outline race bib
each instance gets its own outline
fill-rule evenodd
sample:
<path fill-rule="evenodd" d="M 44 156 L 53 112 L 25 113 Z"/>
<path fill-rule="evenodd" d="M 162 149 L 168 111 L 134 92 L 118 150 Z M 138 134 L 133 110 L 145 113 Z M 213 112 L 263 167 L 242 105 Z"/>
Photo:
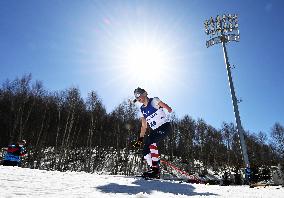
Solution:
<path fill-rule="evenodd" d="M 168 120 L 165 113 L 161 107 L 160 109 L 159 109 L 155 112 L 147 117 L 146 120 L 149 125 L 152 129 L 155 129 L 159 127 L 163 124 L 167 122 L 168 122 Z"/>

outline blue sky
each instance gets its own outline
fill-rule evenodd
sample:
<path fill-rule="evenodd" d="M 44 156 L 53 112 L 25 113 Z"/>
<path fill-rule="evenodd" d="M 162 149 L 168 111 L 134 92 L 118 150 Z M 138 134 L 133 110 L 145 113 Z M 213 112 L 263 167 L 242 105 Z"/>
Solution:
<path fill-rule="evenodd" d="M 229 62 L 237 67 L 233 70 L 233 78 L 237 96 L 242 99 L 239 107 L 243 128 L 252 132 L 269 132 L 275 121 L 284 124 L 284 67 L 283 63 L 284 29 L 284 2 L 280 0 L 246 0 L 238 1 L 228 0 L 204 1 L 200 0 L 158 1 L 126 1 L 56 0 L 40 1 L 34 0 L 19 1 L 14 0 L 8 1 L 0 0 L 0 81 L 20 77 L 25 74 L 32 73 L 33 79 L 42 81 L 46 89 L 53 91 L 62 90 L 74 86 L 79 88 L 84 99 L 91 90 L 97 91 L 109 113 L 124 100 L 132 97 L 133 90 L 139 86 L 145 88 L 151 96 L 158 96 L 165 102 L 172 106 L 179 118 L 187 114 L 195 119 L 202 118 L 209 124 L 219 129 L 223 121 L 234 122 L 234 116 L 221 44 L 207 49 L 205 45 L 207 37 L 204 32 L 203 22 L 211 16 L 226 13 L 235 13 L 239 15 L 240 42 L 231 42 L 228 46 Z M 150 58 L 140 57 L 132 59 L 140 54 L 132 54 L 137 50 L 159 59 L 154 61 Z M 146 46 L 148 50 L 144 51 L 139 46 Z M 159 64 L 164 65 L 159 67 L 153 66 Z"/>

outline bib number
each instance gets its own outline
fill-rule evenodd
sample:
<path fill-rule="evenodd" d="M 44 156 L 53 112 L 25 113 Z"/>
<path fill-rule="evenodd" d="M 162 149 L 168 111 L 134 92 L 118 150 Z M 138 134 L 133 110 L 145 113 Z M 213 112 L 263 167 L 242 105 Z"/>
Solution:
<path fill-rule="evenodd" d="M 151 123 L 149 124 L 151 128 L 155 128 L 156 122 L 157 121 L 151 121 L 153 122 L 149 122 Z"/>

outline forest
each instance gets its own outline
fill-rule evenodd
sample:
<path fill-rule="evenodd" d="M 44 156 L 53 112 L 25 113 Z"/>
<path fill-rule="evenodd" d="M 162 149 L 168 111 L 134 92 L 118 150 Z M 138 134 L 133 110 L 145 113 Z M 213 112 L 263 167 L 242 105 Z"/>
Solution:
<path fill-rule="evenodd" d="M 133 167 L 141 161 L 139 150 L 134 150 L 132 145 L 139 135 L 140 127 L 140 121 L 137 116 L 138 106 L 128 101 L 123 101 L 114 109 L 108 113 L 97 91 L 91 91 L 86 99 L 82 97 L 78 88 L 73 87 L 60 91 L 50 91 L 45 89 L 42 82 L 32 79 L 32 75 L 28 74 L 12 80 L 8 79 L 1 84 L 0 91 L 0 149 L 23 138 L 28 142 L 27 146 L 28 154 L 24 163 L 26 167 L 56 170 L 75 170 L 92 172 L 103 169 L 107 159 L 112 168 L 110 172 L 114 174 L 122 171 L 125 174 L 131 174 L 128 167 Z M 201 162 L 203 166 L 218 169 L 229 167 L 239 168 L 244 166 L 240 147 L 238 134 L 234 123 L 223 123 L 220 129 L 214 128 L 202 118 L 195 120 L 189 114 L 179 118 L 173 114 L 171 118 L 173 133 L 159 145 L 162 152 L 161 158 L 170 161 L 178 160 L 192 168 L 195 166 L 194 162 Z M 259 167 L 266 167 L 277 166 L 284 158 L 284 126 L 276 122 L 267 133 L 262 131 L 255 132 L 245 131 L 245 138 L 248 149 L 249 158 L 252 166 Z"/>

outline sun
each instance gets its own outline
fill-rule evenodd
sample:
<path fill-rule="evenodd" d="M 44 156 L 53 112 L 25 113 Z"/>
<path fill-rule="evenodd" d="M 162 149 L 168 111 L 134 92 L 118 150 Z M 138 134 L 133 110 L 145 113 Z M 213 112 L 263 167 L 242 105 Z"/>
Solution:
<path fill-rule="evenodd" d="M 158 46 L 158 45 L 154 43 L 142 42 L 140 43 L 138 42 L 127 47 L 125 51 L 126 52 L 124 56 L 124 64 L 123 62 L 124 67 L 130 75 L 137 77 L 141 76 L 144 80 L 148 80 L 148 81 L 154 78 L 158 75 L 162 73 L 166 70 L 168 66 L 166 60 L 167 62 L 167 58 L 164 53 L 163 49 Z"/>
<path fill-rule="evenodd" d="M 153 69 L 157 68 L 161 68 L 164 63 L 164 58 L 161 52 L 161 49 L 148 45 L 138 45 L 136 46 L 131 46 L 127 51 L 127 56 L 126 58 L 130 68 L 132 67 L 133 68 L 140 70 L 146 70 L 151 68 Z"/>
<path fill-rule="evenodd" d="M 117 79 L 112 79 L 121 82 L 120 86 L 126 85 L 128 87 L 132 86 L 133 87 L 139 86 L 143 87 L 147 89 L 152 89 L 156 91 L 162 88 L 173 88 L 177 84 L 179 79 L 176 77 L 180 76 L 178 68 L 177 53 L 175 46 L 171 41 L 161 37 L 157 37 L 157 33 L 150 33 L 142 35 L 138 33 L 129 37 L 119 40 L 119 47 L 116 47 L 115 55 L 116 53 L 116 58 L 112 60 L 114 64 L 115 72 L 118 76 Z"/>

